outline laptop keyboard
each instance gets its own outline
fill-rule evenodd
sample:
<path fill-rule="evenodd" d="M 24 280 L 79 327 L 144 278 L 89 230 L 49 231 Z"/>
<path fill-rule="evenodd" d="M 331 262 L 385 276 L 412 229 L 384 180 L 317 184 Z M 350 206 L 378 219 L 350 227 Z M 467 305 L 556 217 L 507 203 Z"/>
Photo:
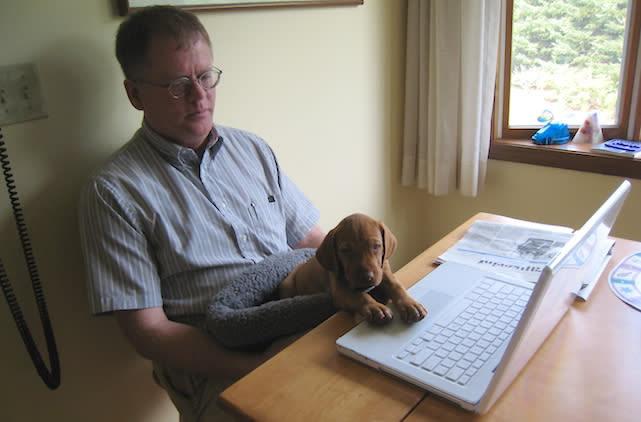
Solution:
<path fill-rule="evenodd" d="M 531 290 L 516 286 L 496 280 L 485 279 L 452 309 L 438 319 L 436 323 L 410 341 L 395 354 L 396 358 L 455 383 L 466 385 L 483 365 L 511 335 L 519 320 L 531 293 Z"/>

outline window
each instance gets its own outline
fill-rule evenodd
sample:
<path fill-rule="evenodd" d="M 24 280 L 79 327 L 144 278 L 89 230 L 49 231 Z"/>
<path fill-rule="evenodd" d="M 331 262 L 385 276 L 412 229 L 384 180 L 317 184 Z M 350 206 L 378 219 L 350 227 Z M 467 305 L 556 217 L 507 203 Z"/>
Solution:
<path fill-rule="evenodd" d="M 530 138 L 548 119 L 567 122 L 573 135 L 588 114 L 596 111 L 605 139 L 622 138 L 641 140 L 641 50 L 639 40 L 641 29 L 641 0 L 506 0 L 503 56 L 499 66 L 494 119 L 494 137 L 490 153 L 491 158 L 641 178 L 641 160 L 635 160 L 605 157 L 589 153 L 589 145 L 567 144 L 556 146 L 539 146 L 531 143 Z"/>

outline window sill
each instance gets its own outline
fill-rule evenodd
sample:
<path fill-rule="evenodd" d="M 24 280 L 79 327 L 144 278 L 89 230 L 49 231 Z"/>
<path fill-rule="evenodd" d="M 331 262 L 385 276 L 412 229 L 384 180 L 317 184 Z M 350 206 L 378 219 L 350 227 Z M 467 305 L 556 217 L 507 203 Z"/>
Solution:
<path fill-rule="evenodd" d="M 571 142 L 567 144 L 543 146 L 534 144 L 529 140 L 496 139 L 491 142 L 489 155 L 490 159 L 523 163 L 603 174 L 631 178 L 641 179 L 641 159 L 635 159 L 598 154 L 590 152 L 591 144 L 575 144 Z"/>

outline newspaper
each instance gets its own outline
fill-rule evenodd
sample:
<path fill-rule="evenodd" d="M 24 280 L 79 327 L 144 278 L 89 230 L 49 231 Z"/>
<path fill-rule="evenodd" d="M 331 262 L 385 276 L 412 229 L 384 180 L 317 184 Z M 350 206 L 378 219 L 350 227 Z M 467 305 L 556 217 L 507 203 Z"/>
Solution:
<path fill-rule="evenodd" d="M 512 278 L 517 278 L 528 282 L 535 283 L 546 264 L 550 262 L 572 236 L 572 229 L 560 226 L 551 226 L 519 220 L 513 220 L 515 224 L 483 221 L 476 221 L 458 242 L 437 258 L 439 263 L 450 261 L 468 265 L 488 271 L 505 275 Z"/>

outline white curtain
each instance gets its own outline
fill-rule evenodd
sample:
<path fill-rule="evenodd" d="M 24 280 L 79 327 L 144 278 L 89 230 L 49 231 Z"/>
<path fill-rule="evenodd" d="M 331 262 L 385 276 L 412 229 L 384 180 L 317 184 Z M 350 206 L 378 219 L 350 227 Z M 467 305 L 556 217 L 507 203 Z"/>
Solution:
<path fill-rule="evenodd" d="M 457 191 L 466 196 L 477 196 L 484 183 L 489 145 L 501 19 L 501 0 L 408 0 L 407 22 L 406 85 L 402 180 L 402 185 L 415 185 L 435 195 L 444 195 Z"/>

